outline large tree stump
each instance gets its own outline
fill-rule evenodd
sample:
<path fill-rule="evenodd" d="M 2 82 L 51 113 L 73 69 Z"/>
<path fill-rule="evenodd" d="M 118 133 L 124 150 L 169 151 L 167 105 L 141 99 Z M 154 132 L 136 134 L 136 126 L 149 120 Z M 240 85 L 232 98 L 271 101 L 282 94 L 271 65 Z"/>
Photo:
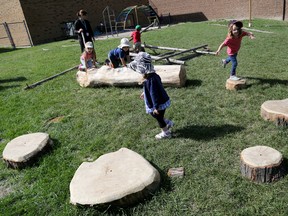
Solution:
<path fill-rule="evenodd" d="M 142 156 L 135 152 L 126 148 L 122 148 L 117 151 L 100 156 L 95 162 L 86 162 L 82 163 L 75 173 L 70 183 L 70 202 L 73 204 L 87 205 L 91 206 L 98 205 L 109 205 L 126 206 L 135 204 L 140 201 L 143 201 L 147 196 L 151 196 L 158 188 L 161 180 L 159 172 L 145 159 Z"/>
<path fill-rule="evenodd" d="M 76 77 L 78 83 L 83 87 L 87 87 L 110 86 L 137 86 L 143 80 L 142 75 L 126 67 L 122 68 L 118 68 L 114 69 L 104 65 L 100 68 L 93 69 L 88 71 L 88 73 L 82 71 L 78 71 Z M 186 80 L 186 68 L 182 65 L 156 65 L 155 68 L 156 72 L 161 78 L 163 86 L 169 87 L 167 86 L 175 87 L 181 87 L 185 86 Z"/>
<path fill-rule="evenodd" d="M 226 89 L 229 90 L 238 90 L 246 88 L 246 80 L 244 79 L 237 80 L 235 81 L 236 80 L 227 79 L 226 84 Z"/>
<path fill-rule="evenodd" d="M 262 183 L 267 182 L 272 182 L 280 178 L 285 175 L 285 168 L 283 165 L 283 161 L 282 154 L 276 150 L 270 147 L 264 146 L 256 146 L 247 148 L 242 151 L 240 156 L 241 158 L 241 174 L 249 179 L 253 181 Z"/>
<path fill-rule="evenodd" d="M 271 100 L 264 102 L 261 106 L 261 115 L 264 119 L 269 121 L 273 121 L 278 125 L 284 126 L 288 126 L 288 99 L 283 99 L 285 100 Z"/>
<path fill-rule="evenodd" d="M 17 168 L 23 168 L 23 167 L 28 165 L 32 162 L 39 156 L 51 147 L 52 143 L 53 143 L 49 136 L 49 134 L 45 133 L 37 132 L 39 133 L 34 133 L 22 135 L 12 140 L 8 143 L 4 149 L 3 154 L 3 159 L 6 163 L 8 167 Z"/>

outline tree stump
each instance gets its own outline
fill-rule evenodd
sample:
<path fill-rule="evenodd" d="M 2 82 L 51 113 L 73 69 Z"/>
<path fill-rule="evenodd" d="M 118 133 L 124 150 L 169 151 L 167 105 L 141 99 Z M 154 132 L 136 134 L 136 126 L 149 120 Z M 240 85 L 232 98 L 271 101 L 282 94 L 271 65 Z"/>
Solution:
<path fill-rule="evenodd" d="M 126 67 L 122 68 L 118 68 L 114 69 L 104 65 L 100 68 L 93 69 L 88 71 L 88 73 L 82 71 L 78 71 L 76 75 L 77 82 L 83 87 L 89 87 L 110 86 L 118 86 L 123 87 L 136 86 L 143 81 L 143 76 L 140 74 Z M 167 86 L 174 87 L 181 87 L 185 86 L 186 80 L 186 68 L 182 65 L 155 65 L 154 67 L 157 73 L 161 78 L 164 87 L 169 87 Z"/>
<path fill-rule="evenodd" d="M 159 187 L 161 179 L 160 174 L 147 160 L 137 153 L 127 148 L 122 148 L 117 151 L 105 154 L 101 156 L 94 162 L 83 162 L 75 173 L 70 183 L 70 202 L 75 205 L 87 205 L 91 206 L 98 205 L 105 205 L 126 206 L 133 205 L 152 195 Z"/>
<path fill-rule="evenodd" d="M 240 156 L 241 160 L 241 174 L 251 180 L 255 182 L 261 183 L 270 182 L 277 180 L 285 175 L 285 168 L 283 165 L 283 161 L 282 154 L 276 150 L 270 147 L 264 146 L 255 146 L 253 147 L 247 148 L 242 151 Z"/>
<path fill-rule="evenodd" d="M 226 84 L 226 89 L 229 90 L 238 90 L 246 88 L 246 80 L 244 79 L 237 80 L 235 81 L 236 80 L 227 79 Z"/>
<path fill-rule="evenodd" d="M 264 119 L 269 121 L 273 121 L 279 126 L 288 126 L 288 99 L 283 99 L 285 100 L 271 100 L 264 102 L 261 106 L 261 115 Z"/>
<path fill-rule="evenodd" d="M 34 161 L 34 160 L 48 149 L 50 148 L 53 142 L 49 137 L 49 134 L 45 133 L 37 132 L 39 133 L 34 133 L 22 135 L 12 140 L 8 143 L 4 149 L 3 154 L 3 159 L 6 163 L 8 167 L 15 168 L 22 168 L 27 165 Z"/>

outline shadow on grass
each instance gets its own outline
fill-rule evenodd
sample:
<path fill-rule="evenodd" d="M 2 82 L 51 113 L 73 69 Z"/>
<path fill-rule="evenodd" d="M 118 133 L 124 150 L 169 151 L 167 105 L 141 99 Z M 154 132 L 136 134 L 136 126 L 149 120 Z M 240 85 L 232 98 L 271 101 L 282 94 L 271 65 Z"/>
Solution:
<path fill-rule="evenodd" d="M 186 87 L 193 86 L 195 87 L 200 86 L 202 85 L 202 81 L 200 80 L 187 80 L 186 83 L 185 87 L 186 85 Z"/>
<path fill-rule="evenodd" d="M 14 82 L 18 82 L 27 80 L 27 78 L 25 77 L 17 77 L 13 78 L 5 79 L 0 79 L 0 84 L 3 83 Z"/>
<path fill-rule="evenodd" d="M 12 88 L 20 87 L 20 85 L 12 85 L 10 86 L 0 86 L 0 91 L 7 89 Z"/>
<path fill-rule="evenodd" d="M 272 79 L 267 79 L 256 77 L 248 77 L 250 76 L 246 77 L 245 78 L 258 81 L 259 82 L 255 85 L 267 85 L 267 84 L 271 86 L 278 85 L 288 85 L 288 80 Z M 254 85 L 256 84 L 251 84 Z"/>
<path fill-rule="evenodd" d="M 2 48 L 4 47 L 0 48 L 0 54 L 3 53 L 9 52 L 17 50 L 18 49 L 8 48 Z"/>
<path fill-rule="evenodd" d="M 188 138 L 196 140 L 209 140 L 224 136 L 224 135 L 238 132 L 246 128 L 232 125 L 224 124 L 226 125 L 216 126 L 194 125 L 190 125 L 186 127 L 181 129 L 175 130 L 173 134 L 176 138 L 180 138 L 180 137 L 184 138 Z"/>

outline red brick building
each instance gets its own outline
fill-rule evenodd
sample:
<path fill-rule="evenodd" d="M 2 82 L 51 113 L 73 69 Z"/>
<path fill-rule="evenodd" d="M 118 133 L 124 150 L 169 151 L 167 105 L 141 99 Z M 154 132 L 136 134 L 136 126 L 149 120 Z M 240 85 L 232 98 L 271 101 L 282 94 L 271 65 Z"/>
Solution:
<path fill-rule="evenodd" d="M 116 16 L 126 7 L 134 5 L 151 5 L 160 17 L 166 18 L 170 18 L 169 22 L 199 21 L 228 18 L 226 19 L 249 19 L 249 3 L 252 2 L 252 18 L 268 18 L 272 19 L 285 20 L 287 7 L 286 0 L 193 0 L 124 0 L 118 1 L 114 0 L 87 0 L 85 1 L 75 0 L 0 0 L 1 7 L 0 10 L 0 45 L 11 45 L 7 36 L 4 23 L 8 23 L 16 46 L 27 45 L 32 41 L 34 45 L 60 39 L 65 36 L 65 32 L 63 31 L 64 23 L 73 21 L 77 19 L 76 14 L 78 10 L 83 9 L 88 11 L 89 20 L 93 29 L 103 20 L 103 9 L 108 6 L 114 9 Z M 29 35 L 31 36 L 29 41 Z"/>
<path fill-rule="evenodd" d="M 286 0 L 182 0 L 178 1 L 174 0 L 149 0 L 150 5 L 155 9 L 159 16 L 163 15 L 166 16 L 170 15 L 173 22 L 182 22 L 187 20 L 198 21 L 220 19 L 249 19 L 249 6 L 251 1 L 251 12 L 253 18 L 262 18 L 277 19 L 281 20 L 287 18 L 286 12 L 287 10 Z"/>

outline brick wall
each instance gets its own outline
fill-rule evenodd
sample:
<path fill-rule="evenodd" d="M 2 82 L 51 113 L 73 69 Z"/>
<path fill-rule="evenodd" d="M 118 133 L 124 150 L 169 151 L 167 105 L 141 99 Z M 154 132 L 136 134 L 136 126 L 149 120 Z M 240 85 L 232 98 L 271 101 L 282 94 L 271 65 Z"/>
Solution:
<path fill-rule="evenodd" d="M 197 21 L 219 19 L 228 18 L 241 19 L 249 19 L 249 0 L 245 1 L 241 0 L 183 0 L 179 1 L 171 0 L 165 0 L 165 4 L 163 0 L 149 0 L 150 5 L 157 11 L 159 16 L 164 15 L 170 14 L 173 21 L 177 22 L 182 21 Z M 283 0 L 251 0 L 252 4 L 252 18 L 268 18 L 277 19 L 281 20 L 283 15 Z"/>
<path fill-rule="evenodd" d="M 93 31 L 103 19 L 102 12 L 107 5 L 114 9 L 116 16 L 125 8 L 129 6 L 136 5 L 148 4 L 148 0 L 123 0 L 119 1 L 111 0 L 92 0 L 88 1 L 76 0 L 60 0 L 56 1 L 32 0 L 21 0 L 22 7 L 26 18 L 33 41 L 35 44 L 51 41 L 51 39 L 59 39 L 64 36 L 63 30 L 60 29 L 63 27 L 62 21 L 63 22 L 73 21 L 77 19 L 76 13 L 81 9 L 85 9 L 88 13 L 88 20 L 90 21 Z"/>
<path fill-rule="evenodd" d="M 88 10 L 88 18 L 94 30 L 103 19 L 102 12 L 105 7 L 108 6 L 115 10 L 116 16 L 126 7 L 134 5 L 149 4 L 155 9 L 159 16 L 170 14 L 172 18 L 172 22 L 194 21 L 198 21 L 218 19 L 249 19 L 249 0 L 245 1 L 241 0 L 182 0 L 178 1 L 174 0 L 87 0 L 85 1 L 79 0 L 0 0 L 1 7 L 0 10 L 0 23 L 7 22 L 20 22 L 26 20 L 32 39 L 34 44 L 39 44 L 63 38 L 66 35 L 62 29 L 64 25 L 60 23 L 77 20 L 76 12 L 82 9 Z M 283 16 L 283 4 L 284 0 L 252 0 L 252 18 L 269 18 L 282 20 Z M 16 38 L 27 37 L 26 32 L 19 31 Z M 0 45 L 3 45 L 3 40 L 0 40 Z M 285 15 L 285 20 L 287 18 L 288 11 Z M 288 7 L 286 4 L 286 12 Z"/>

